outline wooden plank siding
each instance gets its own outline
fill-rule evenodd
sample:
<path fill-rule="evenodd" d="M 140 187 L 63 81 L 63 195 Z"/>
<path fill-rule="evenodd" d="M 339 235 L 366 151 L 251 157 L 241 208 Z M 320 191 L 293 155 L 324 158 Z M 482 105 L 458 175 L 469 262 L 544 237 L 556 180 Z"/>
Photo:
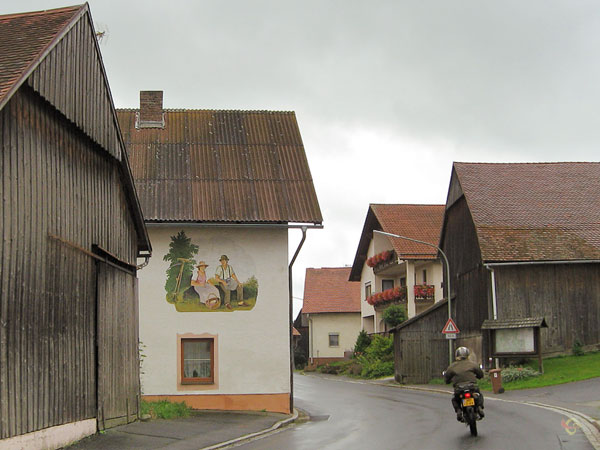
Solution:
<path fill-rule="evenodd" d="M 542 349 L 544 354 L 560 353 L 571 350 L 576 339 L 585 345 L 594 345 L 600 342 L 600 331 L 598 327 L 600 320 L 600 264 L 562 264 L 495 267 L 495 271 L 498 311 L 498 317 L 544 317 L 549 327 L 541 329 Z"/>
<path fill-rule="evenodd" d="M 60 41 L 27 80 L 27 83 L 59 110 L 72 122 L 93 140 L 118 160 L 122 158 L 117 121 L 101 61 L 97 56 L 97 44 L 89 16 L 86 14 L 74 24 L 70 31 Z"/>
<path fill-rule="evenodd" d="M 119 163 L 30 87 L 23 85 L 0 112 L 0 196 L 2 207 L 0 261 L 0 439 L 96 416 L 95 344 L 96 308 L 96 266 L 90 255 L 49 236 L 56 236 L 89 252 L 95 243 L 129 264 L 136 265 L 137 235 L 124 193 Z M 130 310 L 120 317 L 122 325 L 133 326 L 138 317 Z M 129 365 L 127 377 L 137 377 L 137 367 Z M 134 298 L 122 298 L 122 302 L 132 302 Z"/>
<path fill-rule="evenodd" d="M 401 383 L 427 383 L 432 378 L 441 378 L 441 373 L 448 365 L 448 343 L 441 331 L 448 318 L 447 301 L 438 303 L 420 316 L 414 318 L 397 328 L 394 332 L 395 372 L 395 379 Z"/>
<path fill-rule="evenodd" d="M 140 386 L 138 372 L 139 363 L 138 342 L 138 302 L 127 301 L 132 298 L 137 299 L 135 275 L 102 263 L 98 263 L 98 419 L 98 428 L 103 429 L 132 421 L 138 412 Z"/>

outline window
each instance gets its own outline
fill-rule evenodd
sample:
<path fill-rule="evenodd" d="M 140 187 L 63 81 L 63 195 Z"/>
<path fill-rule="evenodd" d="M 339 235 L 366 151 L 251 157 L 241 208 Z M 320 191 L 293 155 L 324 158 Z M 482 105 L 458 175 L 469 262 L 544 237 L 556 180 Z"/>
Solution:
<path fill-rule="evenodd" d="M 329 336 L 329 346 L 332 347 L 339 347 L 339 333 L 330 333 Z"/>
<path fill-rule="evenodd" d="M 367 282 L 366 284 L 365 282 L 365 301 L 370 295 L 371 297 L 371 282 Z"/>
<path fill-rule="evenodd" d="M 210 338 L 192 338 L 188 339 L 181 339 L 181 384 L 209 384 L 214 383 L 214 339 Z"/>
<path fill-rule="evenodd" d="M 427 284 L 427 270 L 423 270 L 423 284 Z"/>
<path fill-rule="evenodd" d="M 406 277 L 402 277 L 401 279 L 400 277 L 400 285 L 401 287 L 405 287 L 406 285 Z"/>
<path fill-rule="evenodd" d="M 387 279 L 383 279 L 385 280 L 382 280 L 382 291 L 386 291 L 385 290 L 394 288 L 394 280 Z"/>

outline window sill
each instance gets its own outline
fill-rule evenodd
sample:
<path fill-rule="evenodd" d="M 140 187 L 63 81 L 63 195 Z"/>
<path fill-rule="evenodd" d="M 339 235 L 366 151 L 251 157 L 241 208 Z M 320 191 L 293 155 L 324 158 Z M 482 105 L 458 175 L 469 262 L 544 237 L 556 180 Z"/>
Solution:
<path fill-rule="evenodd" d="M 189 380 L 183 380 L 179 383 L 182 385 L 213 385 L 214 383 L 214 381 L 209 380 L 205 381 Z"/>

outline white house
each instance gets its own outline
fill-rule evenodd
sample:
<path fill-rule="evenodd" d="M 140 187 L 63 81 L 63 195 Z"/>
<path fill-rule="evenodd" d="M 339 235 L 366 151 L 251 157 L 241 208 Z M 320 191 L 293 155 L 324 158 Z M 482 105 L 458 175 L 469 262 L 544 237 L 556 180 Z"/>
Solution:
<path fill-rule="evenodd" d="M 371 204 L 369 207 L 352 268 L 349 277 L 350 281 L 358 281 L 361 285 L 361 306 L 362 328 L 368 333 L 376 333 L 388 331 L 382 316 L 385 308 L 394 303 L 405 304 L 409 318 L 414 317 L 442 299 L 443 265 L 437 258 L 437 249 L 431 246 L 400 238 L 373 233 L 377 230 L 421 241 L 438 246 L 445 205 L 376 204 Z"/>
<path fill-rule="evenodd" d="M 313 366 L 345 358 L 345 353 L 353 350 L 358 335 L 361 329 L 360 302 L 360 283 L 348 281 L 350 266 L 341 268 L 310 268 L 306 270 L 304 294 L 302 312 L 308 324 L 308 334 L 309 338 L 308 349 L 309 365 Z"/>
<path fill-rule="evenodd" d="M 119 110 L 118 115 L 155 256 L 140 274 L 140 339 L 143 345 L 142 392 L 146 399 L 184 400 L 189 406 L 198 409 L 291 411 L 291 340 L 288 265 L 288 229 L 293 225 L 320 226 L 322 219 L 295 116 L 293 112 L 185 110 L 162 109 L 162 91 L 146 91 L 140 93 L 140 109 Z"/>

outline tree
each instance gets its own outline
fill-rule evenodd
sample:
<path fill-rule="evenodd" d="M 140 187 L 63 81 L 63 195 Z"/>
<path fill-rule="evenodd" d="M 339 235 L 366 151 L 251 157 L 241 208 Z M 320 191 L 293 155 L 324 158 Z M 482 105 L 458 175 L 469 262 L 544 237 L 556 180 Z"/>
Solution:
<path fill-rule="evenodd" d="M 169 245 L 169 253 L 164 256 L 162 260 L 170 262 L 170 266 L 167 270 L 167 280 L 165 284 L 165 289 L 168 294 L 176 294 L 186 289 L 189 285 L 193 273 L 193 269 L 196 262 L 193 258 L 198 253 L 199 247 L 191 243 L 191 239 L 187 237 L 183 229 L 175 236 L 171 236 L 171 242 Z"/>
<path fill-rule="evenodd" d="M 402 323 L 407 319 L 407 315 L 405 306 L 400 304 L 394 304 L 389 306 L 384 310 L 383 314 L 383 318 L 386 324 L 390 327 L 394 327 Z"/>
<path fill-rule="evenodd" d="M 357 338 L 356 343 L 354 349 L 354 353 L 355 355 L 364 353 L 366 349 L 370 344 L 371 343 L 371 339 L 365 330 L 361 330 Z"/>

